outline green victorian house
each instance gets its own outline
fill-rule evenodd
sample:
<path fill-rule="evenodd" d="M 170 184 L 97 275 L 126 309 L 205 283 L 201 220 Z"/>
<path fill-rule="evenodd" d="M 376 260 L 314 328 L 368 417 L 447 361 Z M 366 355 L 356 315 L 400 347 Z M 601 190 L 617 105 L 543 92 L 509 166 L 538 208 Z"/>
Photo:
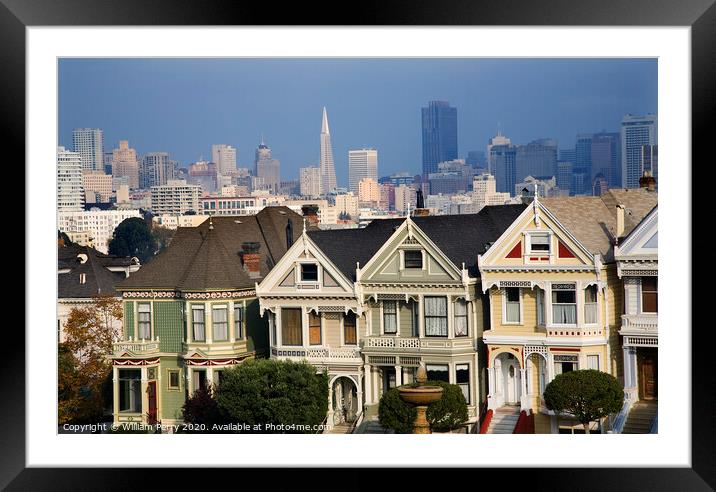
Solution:
<path fill-rule="evenodd" d="M 148 264 L 115 287 L 122 295 L 124 311 L 123 340 L 115 344 L 113 356 L 114 422 L 138 422 L 171 425 L 182 422 L 181 410 L 186 398 L 197 389 L 219 381 L 224 370 L 253 357 L 268 356 L 268 324 L 259 314 L 256 286 L 301 234 L 303 217 L 286 207 L 267 207 L 254 216 L 213 217 L 198 226 L 177 229 L 170 245 Z"/>

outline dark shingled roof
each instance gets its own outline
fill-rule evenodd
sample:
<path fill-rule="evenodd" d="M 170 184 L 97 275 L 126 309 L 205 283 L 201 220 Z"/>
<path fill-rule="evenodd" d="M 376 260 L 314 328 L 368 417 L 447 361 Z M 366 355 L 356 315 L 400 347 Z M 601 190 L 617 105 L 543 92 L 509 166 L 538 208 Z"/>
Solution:
<path fill-rule="evenodd" d="M 71 245 L 58 247 L 58 270 L 71 270 L 66 273 L 58 273 L 58 299 L 75 298 L 90 298 L 96 295 L 107 295 L 118 296 L 115 288 L 125 277 L 125 272 L 111 272 L 108 267 L 128 267 L 136 263 L 129 257 L 122 257 L 106 255 L 88 246 Z M 79 254 L 87 255 L 87 260 L 82 264 L 80 260 Z M 80 274 L 85 274 L 85 282 L 80 284 Z"/>
<path fill-rule="evenodd" d="M 485 252 L 488 246 L 495 241 L 514 221 L 527 206 L 523 204 L 486 206 L 477 214 L 411 217 L 415 223 L 441 250 L 459 269 L 464 263 L 470 275 L 474 277 L 478 276 L 477 255 Z M 376 219 L 363 229 L 330 230 L 309 232 L 309 236 L 349 279 L 354 280 L 357 261 L 363 267 L 367 262 L 388 239 L 405 219 Z"/>
<path fill-rule="evenodd" d="M 178 228 L 169 246 L 140 270 L 133 274 L 118 286 L 119 290 L 147 289 L 190 290 L 252 289 L 273 267 L 287 250 L 286 229 L 289 218 L 292 222 L 292 234 L 294 242 L 300 237 L 303 226 L 303 217 L 286 207 L 267 207 L 254 216 L 215 216 L 195 227 L 182 227 Z M 260 244 L 259 253 L 261 257 L 259 278 L 251 278 L 244 269 L 240 254 L 243 242 L 256 242 Z"/>

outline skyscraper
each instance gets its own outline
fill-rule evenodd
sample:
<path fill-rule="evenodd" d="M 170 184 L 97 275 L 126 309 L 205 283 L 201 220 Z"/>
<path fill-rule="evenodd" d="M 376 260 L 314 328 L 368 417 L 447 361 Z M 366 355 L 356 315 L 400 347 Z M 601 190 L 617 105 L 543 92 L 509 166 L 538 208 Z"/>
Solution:
<path fill-rule="evenodd" d="M 272 158 L 271 149 L 267 146 L 262 138 L 260 143 L 255 152 L 255 176 L 262 179 L 263 185 L 273 193 L 277 193 L 280 183 L 280 161 Z"/>
<path fill-rule="evenodd" d="M 511 145 L 511 140 L 507 137 L 503 136 L 500 129 L 498 127 L 497 135 L 489 140 L 488 144 L 486 148 L 486 156 L 488 168 L 488 172 L 494 174 L 495 173 L 494 164 L 491 159 L 491 150 L 493 146 L 498 145 Z"/>
<path fill-rule="evenodd" d="M 136 150 L 129 147 L 127 140 L 119 141 L 119 148 L 113 149 L 112 170 L 113 177 L 128 177 L 128 184 L 131 189 L 135 189 L 139 187 L 139 165 Z"/>
<path fill-rule="evenodd" d="M 327 108 L 323 107 L 322 125 L 320 139 L 320 158 L 321 180 L 321 194 L 329 194 L 337 185 L 331 142 L 326 109 Z"/>
<path fill-rule="evenodd" d="M 321 193 L 321 171 L 319 167 L 309 166 L 311 167 L 306 167 L 300 168 L 300 195 L 308 197 L 318 197 Z"/>
<path fill-rule="evenodd" d="M 438 172 L 438 163 L 458 159 L 457 125 L 457 108 L 451 107 L 447 101 L 429 101 L 428 107 L 422 108 L 422 148 L 423 180 L 427 179 L 428 174 Z"/>
<path fill-rule="evenodd" d="M 546 178 L 556 176 L 557 172 L 557 164 L 558 148 L 557 141 L 552 139 L 541 139 L 530 142 L 526 145 L 518 146 L 516 156 L 515 166 L 516 172 L 516 181 L 522 180 L 528 176 Z"/>
<path fill-rule="evenodd" d="M 635 116 L 628 114 L 622 119 L 621 134 L 621 153 L 622 187 L 629 188 L 639 188 L 639 179 L 642 175 L 641 162 L 642 145 L 657 145 L 657 116 L 653 114 L 649 114 L 645 116 Z"/>
<path fill-rule="evenodd" d="M 165 185 L 167 181 L 175 179 L 175 161 L 170 160 L 168 152 L 150 152 L 144 156 L 140 167 L 139 184 L 140 188 L 147 189 L 153 186 L 158 186 Z"/>
<path fill-rule="evenodd" d="M 74 152 L 68 151 L 63 147 L 57 147 L 57 206 L 59 212 L 78 212 L 84 210 L 83 169 L 81 154 Z"/>
<path fill-rule="evenodd" d="M 573 168 L 573 177 L 571 191 L 574 195 L 578 195 L 591 194 L 591 169 L 592 165 L 591 156 L 591 149 L 593 134 L 578 134 L 575 147 L 575 160 Z"/>
<path fill-rule="evenodd" d="M 348 163 L 349 161 L 349 190 L 355 194 L 358 194 L 359 182 L 364 178 L 370 178 L 377 182 L 378 177 L 377 175 L 378 157 L 377 150 L 373 149 L 363 149 L 359 150 L 349 150 Z"/>
<path fill-rule="evenodd" d="M 516 160 L 517 146 L 509 144 L 507 145 L 494 145 L 491 149 L 490 158 L 494 172 L 497 192 L 513 193 L 515 185 L 517 181 L 516 174 Z"/>
<path fill-rule="evenodd" d="M 103 170 L 104 162 L 103 130 L 94 128 L 79 128 L 73 130 L 73 151 L 79 153 L 81 157 L 83 170 Z"/>
<path fill-rule="evenodd" d="M 212 161 L 217 165 L 217 173 L 221 175 L 229 175 L 232 171 L 236 171 L 237 157 L 236 149 L 230 145 L 222 144 L 212 144 Z"/>
<path fill-rule="evenodd" d="M 616 187 L 620 186 L 621 181 L 619 177 L 620 173 L 620 160 L 619 156 L 621 148 L 619 142 L 620 137 L 619 133 L 609 133 L 602 132 L 593 135 L 591 145 L 591 179 L 593 189 L 596 180 L 601 177 L 606 182 L 609 187 Z"/>

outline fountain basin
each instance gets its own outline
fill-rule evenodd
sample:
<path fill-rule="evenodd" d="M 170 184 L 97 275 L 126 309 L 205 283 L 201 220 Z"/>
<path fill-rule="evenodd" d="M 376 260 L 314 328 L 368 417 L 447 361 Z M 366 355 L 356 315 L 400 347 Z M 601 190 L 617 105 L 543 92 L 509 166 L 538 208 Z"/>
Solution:
<path fill-rule="evenodd" d="M 443 388 L 438 386 L 418 386 L 414 387 L 406 386 L 398 388 L 401 399 L 405 402 L 420 406 L 425 406 L 441 399 L 443 392 Z"/>

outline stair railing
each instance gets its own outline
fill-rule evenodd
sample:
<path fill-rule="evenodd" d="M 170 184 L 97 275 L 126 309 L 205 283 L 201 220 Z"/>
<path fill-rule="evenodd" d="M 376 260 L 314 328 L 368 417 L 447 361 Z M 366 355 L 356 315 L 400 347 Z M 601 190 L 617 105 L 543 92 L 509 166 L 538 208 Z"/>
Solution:
<path fill-rule="evenodd" d="M 630 399 L 625 399 L 622 409 L 620 411 L 614 419 L 611 426 L 611 430 L 607 433 L 622 433 L 623 428 L 625 424 L 629 413 L 634 402 Z"/>
<path fill-rule="evenodd" d="M 653 434 L 657 434 L 658 432 L 658 413 L 654 418 L 651 425 L 650 432 L 648 433 Z"/>

